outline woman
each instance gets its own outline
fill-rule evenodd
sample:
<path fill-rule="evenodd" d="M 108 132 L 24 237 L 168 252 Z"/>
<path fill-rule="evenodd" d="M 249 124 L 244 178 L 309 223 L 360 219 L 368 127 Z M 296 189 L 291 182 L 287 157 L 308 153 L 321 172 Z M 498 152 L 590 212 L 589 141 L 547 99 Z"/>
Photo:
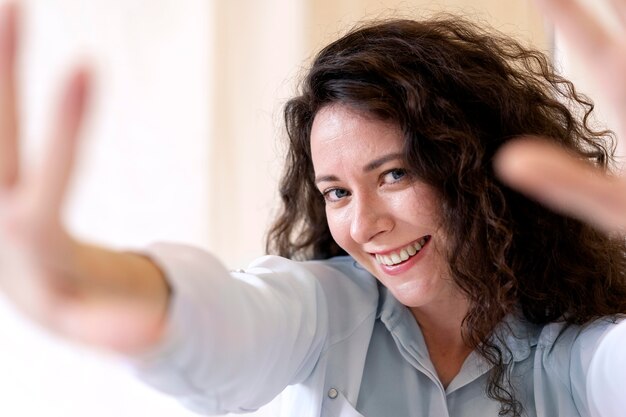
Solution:
<path fill-rule="evenodd" d="M 608 238 L 580 222 L 557 215 L 502 185 L 491 170 L 491 159 L 502 145 L 521 135 L 545 136 L 582 158 L 605 168 L 610 158 L 603 132 L 593 132 L 561 103 L 563 98 L 576 102 L 588 115 L 593 107 L 577 95 L 569 83 L 555 75 L 543 56 L 457 19 L 422 22 L 391 21 L 356 30 L 321 51 L 302 86 L 302 95 L 289 102 L 285 111 L 290 140 L 289 167 L 281 187 L 285 210 L 272 232 L 280 255 L 325 258 L 345 251 L 377 278 L 396 299 L 409 308 L 420 328 L 429 357 L 444 389 L 465 365 L 469 350 L 476 350 L 493 368 L 485 383 L 489 397 L 500 400 L 502 411 L 573 415 L 579 404 L 571 409 L 550 409 L 542 392 L 535 392 L 535 404 L 524 404 L 523 397 L 532 398 L 529 387 L 552 385 L 536 373 L 532 383 L 511 370 L 507 356 L 517 354 L 508 342 L 506 332 L 493 332 L 507 315 L 518 317 L 507 323 L 523 333 L 536 360 L 543 355 L 543 373 L 570 354 L 556 352 L 559 348 L 578 349 L 599 325 L 568 328 L 567 323 L 581 325 L 603 316 L 626 312 L 626 283 L 624 279 L 624 248 L 622 240 Z M 379 342 L 373 338 L 368 354 L 380 359 Z M 535 335 L 520 319 L 546 328 Z M 565 342 L 568 332 L 582 332 L 578 341 Z M 517 366 L 529 377 L 531 366 L 520 360 Z M 371 405 L 373 412 L 363 415 L 384 415 L 384 409 Z M 533 343 L 556 351 L 544 354 Z M 394 338 L 397 343 L 407 345 L 414 340 Z M 559 337 L 546 335 L 554 330 L 557 321 Z M 325 203 L 315 196 L 317 189 L 325 196 Z M 428 389 L 416 383 L 421 394 Z"/>
<path fill-rule="evenodd" d="M 203 413 L 253 410 L 282 392 L 287 415 L 334 416 L 443 415 L 591 415 L 602 397 L 586 395 L 596 349 L 626 309 L 623 240 L 603 235 L 583 223 L 552 212 L 503 185 L 493 173 L 492 160 L 501 147 L 520 135 L 540 135 L 604 171 L 611 159 L 605 132 L 594 132 L 557 100 L 567 97 L 589 114 L 592 106 L 576 95 L 570 84 L 555 75 L 543 56 L 456 18 L 425 21 L 389 21 L 357 29 L 320 51 L 302 86 L 301 94 L 288 103 L 285 113 L 290 142 L 287 167 L 280 189 L 285 209 L 270 232 L 269 251 L 301 261 L 275 257 L 262 258 L 245 271 L 229 274 L 213 256 L 191 248 L 164 244 L 148 248 L 144 256 L 110 251 L 80 243 L 65 233 L 58 216 L 72 158 L 72 143 L 83 110 L 88 78 L 83 71 L 73 78 L 64 103 L 45 172 L 33 181 L 21 181 L 17 167 L 17 129 L 13 83 L 14 9 L 4 12 L 2 44 L 0 130 L 3 134 L 4 234 L 17 254 L 18 266 L 28 268 L 28 282 L 3 280 L 13 301 L 50 328 L 73 338 L 114 349 L 132 357 L 141 377 Z"/>

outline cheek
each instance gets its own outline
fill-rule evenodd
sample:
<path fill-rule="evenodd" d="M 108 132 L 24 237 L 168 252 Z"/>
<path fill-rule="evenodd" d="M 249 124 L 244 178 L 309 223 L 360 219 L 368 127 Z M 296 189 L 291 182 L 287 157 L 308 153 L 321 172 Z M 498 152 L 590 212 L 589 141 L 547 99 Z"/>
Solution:
<path fill-rule="evenodd" d="M 330 210 L 326 210 L 327 223 L 331 234 L 336 243 L 344 250 L 349 251 L 350 241 L 350 222 L 348 217 L 343 213 L 337 210 Z"/>
<path fill-rule="evenodd" d="M 398 219 L 402 219 L 407 222 L 416 224 L 427 225 L 435 230 L 441 229 L 442 223 L 441 215 L 442 211 L 441 201 L 430 187 L 419 185 L 412 188 L 407 189 L 405 193 L 400 194 L 394 202 L 394 212 Z"/>

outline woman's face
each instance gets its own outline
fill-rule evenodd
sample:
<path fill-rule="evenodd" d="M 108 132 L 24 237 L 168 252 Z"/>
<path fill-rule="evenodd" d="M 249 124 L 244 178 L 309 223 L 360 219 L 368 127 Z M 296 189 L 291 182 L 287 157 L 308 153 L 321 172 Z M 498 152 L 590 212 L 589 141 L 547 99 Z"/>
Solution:
<path fill-rule="evenodd" d="M 335 241 L 360 264 L 373 274 L 403 304 L 410 307 L 424 307 L 434 302 L 443 301 L 454 292 L 445 257 L 446 240 L 440 218 L 440 201 L 434 189 L 424 183 L 409 177 L 402 162 L 403 137 L 399 128 L 395 125 L 361 115 L 344 106 L 330 105 L 321 109 L 315 117 L 311 134 L 311 149 L 317 187 L 324 196 L 329 227 Z"/>

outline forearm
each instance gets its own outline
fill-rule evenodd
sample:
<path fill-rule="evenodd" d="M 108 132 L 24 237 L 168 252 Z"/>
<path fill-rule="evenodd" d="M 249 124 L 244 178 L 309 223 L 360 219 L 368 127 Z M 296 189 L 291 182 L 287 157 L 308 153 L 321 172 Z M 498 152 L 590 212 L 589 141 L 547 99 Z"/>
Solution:
<path fill-rule="evenodd" d="M 215 256 L 199 249 L 182 245 L 158 244 L 146 249 L 151 257 L 161 266 L 173 288 L 172 300 L 168 314 L 167 332 L 159 345 L 144 355 L 135 358 L 135 369 L 142 380 L 161 391 L 176 397 L 190 408 L 205 414 L 222 414 L 256 408 L 271 400 L 287 386 L 303 379 L 309 374 L 317 361 L 327 334 L 327 310 L 322 288 L 315 275 L 333 276 L 338 272 L 322 265 L 315 267 L 276 257 L 261 258 L 241 273 L 230 273 Z"/>
<path fill-rule="evenodd" d="M 60 295 L 59 303 L 52 303 L 48 324 L 59 333 L 75 340 L 93 345 L 101 346 L 128 355 L 132 355 L 149 349 L 159 342 L 164 331 L 170 296 L 170 289 L 161 270 L 148 258 L 136 253 L 118 251 L 79 242 L 73 242 L 73 246 L 70 267 L 59 274 L 58 282 L 65 287 L 50 292 Z"/>
<path fill-rule="evenodd" d="M 117 251 L 85 243 L 75 242 L 74 247 L 74 266 L 70 278 L 75 284 L 77 288 L 84 296 L 91 297 L 131 300 L 144 305 L 149 305 L 156 310 L 166 311 L 170 292 L 169 286 L 161 270 L 148 258 L 137 253 Z"/>

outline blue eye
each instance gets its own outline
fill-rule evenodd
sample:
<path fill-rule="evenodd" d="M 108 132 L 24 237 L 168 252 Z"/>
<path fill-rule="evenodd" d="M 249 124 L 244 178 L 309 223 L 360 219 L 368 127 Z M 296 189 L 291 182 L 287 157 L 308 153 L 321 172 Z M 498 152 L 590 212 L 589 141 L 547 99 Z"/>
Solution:
<path fill-rule="evenodd" d="M 347 190 L 339 188 L 335 188 L 324 191 L 323 195 L 326 201 L 331 202 L 335 202 L 348 196 L 349 196 L 349 192 Z"/>
<path fill-rule="evenodd" d="M 385 174 L 385 178 L 386 182 L 391 183 L 397 182 L 398 181 L 405 177 L 406 177 L 407 173 L 404 169 L 394 169 L 389 171 Z"/>

